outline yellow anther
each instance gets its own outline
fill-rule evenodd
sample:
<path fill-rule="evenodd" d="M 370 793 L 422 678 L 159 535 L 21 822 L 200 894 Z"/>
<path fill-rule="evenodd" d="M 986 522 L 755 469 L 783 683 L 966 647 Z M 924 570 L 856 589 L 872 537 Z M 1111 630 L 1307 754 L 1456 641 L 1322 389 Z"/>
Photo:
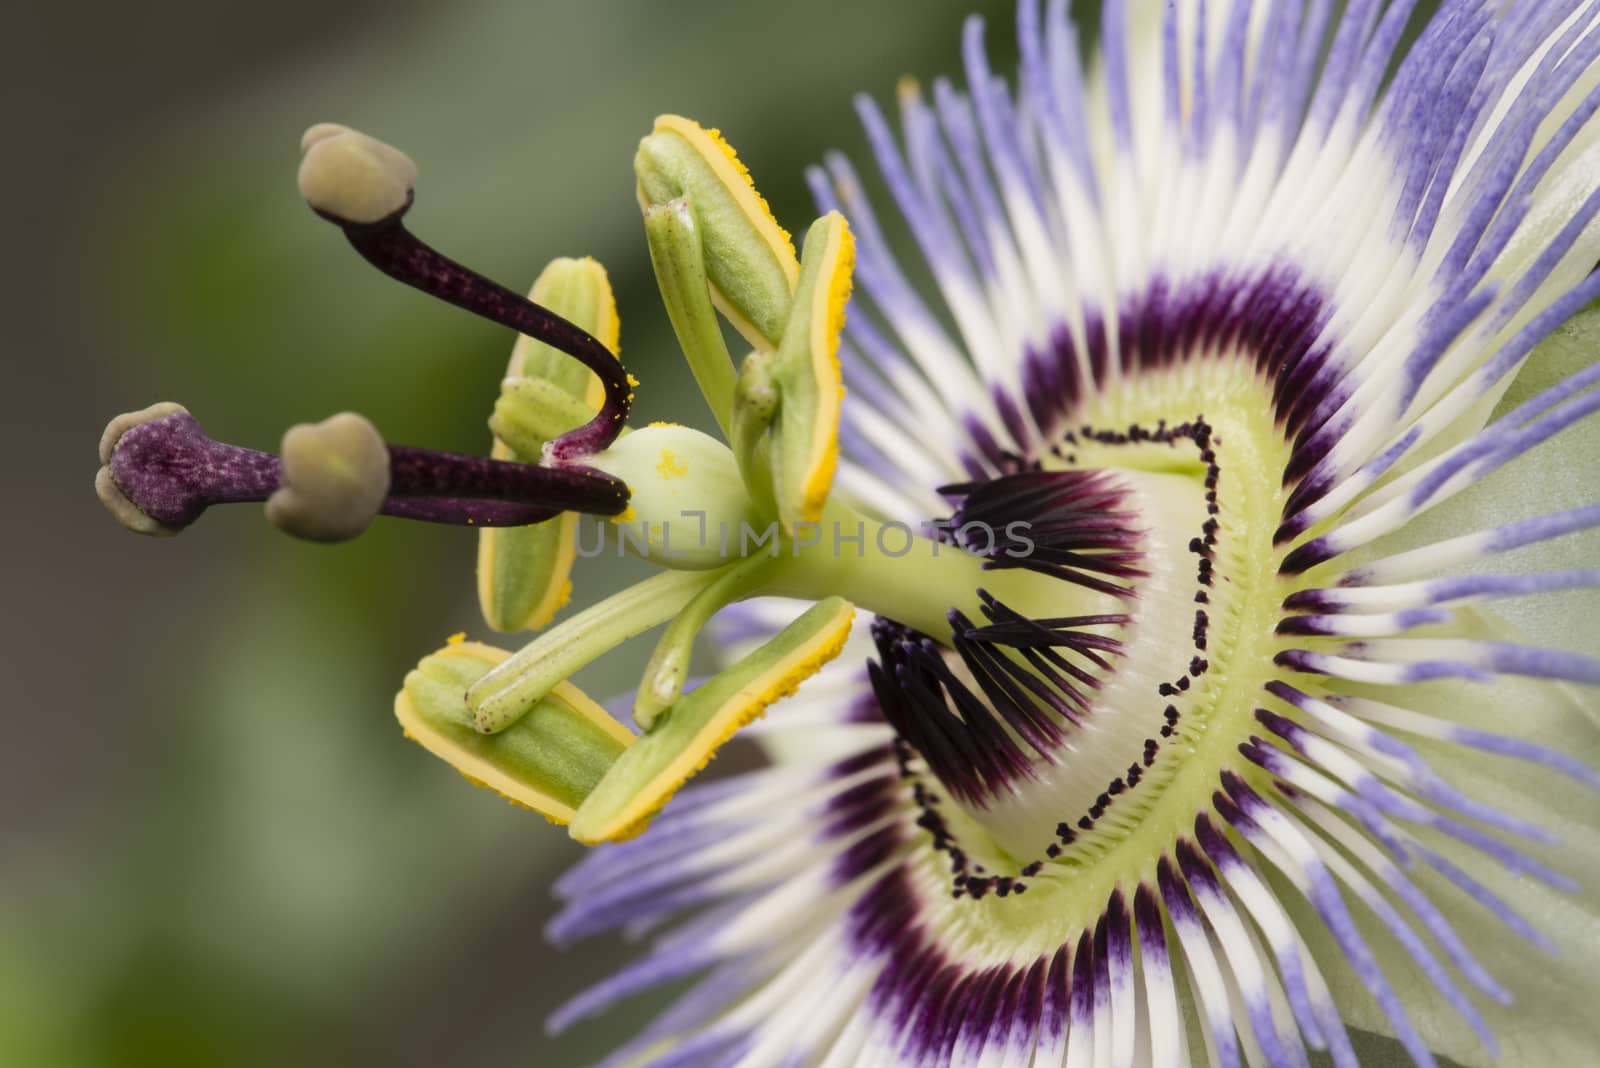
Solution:
<path fill-rule="evenodd" d="M 757 347 L 774 348 L 782 333 L 800 268 L 789 236 L 777 223 L 764 199 L 757 192 L 747 170 L 720 135 L 678 115 L 659 117 L 651 134 L 642 140 L 635 161 L 639 199 L 648 221 L 652 210 L 676 203 L 688 213 L 686 233 L 697 234 L 702 246 L 706 281 L 711 302 L 744 337 Z"/>
<path fill-rule="evenodd" d="M 843 389 L 838 347 L 852 285 L 855 241 L 843 217 L 836 212 L 819 219 L 808 232 L 803 269 L 793 313 L 783 338 L 774 374 L 781 400 L 777 416 L 774 476 L 780 516 L 791 530 L 798 522 L 815 522 L 821 517 L 837 466 L 839 425 Z"/>
<path fill-rule="evenodd" d="M 794 692 L 800 684 L 841 652 L 856 614 L 852 604 L 836 597 L 819 602 L 762 647 L 678 701 L 615 762 L 572 819 L 571 836 L 587 844 L 624 838 L 638 832 L 688 779 L 707 764 L 719 749 L 738 729 L 762 714 L 771 704 Z"/>
<path fill-rule="evenodd" d="M 789 275 L 791 289 L 798 277 L 798 261 L 790 233 L 778 223 L 767 202 L 757 189 L 748 169 L 719 129 L 702 127 L 692 120 L 681 116 L 666 114 L 656 118 L 654 130 L 675 132 L 689 141 L 709 164 L 723 175 L 725 187 L 744 204 L 746 216 L 758 227 Z"/>
<path fill-rule="evenodd" d="M 570 512 L 538 526 L 499 529 L 489 528 L 480 532 L 477 570 L 479 603 L 486 621 L 496 630 L 510 632 L 545 627 L 570 598 L 571 572 L 576 553 L 577 516 Z M 604 268 L 595 259 L 556 259 L 541 274 L 530 292 L 530 300 L 549 308 L 588 331 L 614 354 L 618 349 L 620 326 L 613 291 Z M 568 414 L 541 408 L 557 424 L 549 427 L 551 437 L 584 423 L 603 402 L 603 388 L 597 375 L 545 344 L 523 336 L 514 345 L 507 372 L 508 382 L 537 386 L 576 410 Z M 525 441 L 530 455 L 519 454 L 498 437 L 492 450 L 495 458 L 537 462 L 541 440 Z"/>
<path fill-rule="evenodd" d="M 631 733 L 579 690 L 567 683 L 559 684 L 520 721 L 501 734 L 486 736 L 468 726 L 472 718 L 464 703 L 466 686 L 510 655 L 506 651 L 478 643 L 455 640 L 419 664 L 395 699 L 395 715 L 406 735 L 448 763 L 473 784 L 496 791 L 515 804 L 535 810 L 554 823 L 566 825 L 596 782 L 634 739 Z"/>
<path fill-rule="evenodd" d="M 845 322 L 845 312 L 852 291 L 856 241 L 841 215 L 836 230 L 830 232 L 830 248 L 824 272 L 828 280 L 825 295 L 819 293 L 818 300 L 826 309 L 814 317 L 810 350 L 814 380 L 818 385 L 819 399 L 810 440 L 813 446 L 803 490 L 802 515 L 807 522 L 819 520 L 837 466 L 839 421 L 844 391 L 839 353 L 840 338 Z"/>

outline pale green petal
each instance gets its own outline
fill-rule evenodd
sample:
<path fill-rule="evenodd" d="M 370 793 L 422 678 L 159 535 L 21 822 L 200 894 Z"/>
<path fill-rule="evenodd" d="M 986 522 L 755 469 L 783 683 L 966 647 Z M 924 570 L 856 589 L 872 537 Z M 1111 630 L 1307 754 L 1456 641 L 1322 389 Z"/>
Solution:
<path fill-rule="evenodd" d="M 1600 898 L 1600 797 L 1576 782 L 1535 765 L 1453 745 L 1406 737 L 1455 786 L 1559 835 L 1559 846 L 1529 846 L 1527 852 L 1583 884 L 1575 895 L 1505 872 L 1497 863 L 1447 837 L 1419 831 L 1418 837 L 1466 870 L 1544 932 L 1560 949 L 1553 957 L 1532 946 L 1443 879 L 1420 865 L 1410 873 L 1421 889 L 1434 900 L 1473 953 L 1516 996 L 1513 1004 L 1504 1008 L 1479 995 L 1472 996 L 1502 1046 L 1499 1059 L 1489 1058 L 1467 1026 L 1376 923 L 1363 928 L 1422 1035 L 1432 1048 L 1467 1065 L 1525 1068 L 1591 1063 L 1600 1044 Z M 1600 767 L 1600 704 L 1595 691 L 1539 680 L 1507 677 L 1489 686 L 1453 680 L 1400 688 L 1348 686 L 1350 691 L 1466 725 L 1537 742 Z M 1346 967 L 1328 968 L 1330 984 L 1352 1026 L 1392 1034 L 1382 1013 Z M 1483 612 L 1465 612 L 1451 632 L 1466 637 L 1526 642 L 1528 637 Z M 1319 962 L 1338 960 L 1343 956 L 1301 901 L 1298 913 Z"/>
<path fill-rule="evenodd" d="M 1490 475 L 1477 485 L 1416 518 L 1363 555 L 1382 556 L 1531 517 L 1600 503 L 1600 418 L 1588 418 Z M 1600 655 L 1600 588 L 1496 603 L 1495 612 L 1524 632 L 1530 642 Z M 1593 363 L 1600 352 L 1600 311 L 1589 311 L 1569 321 L 1540 346 L 1496 408 L 1497 417 Z M 1474 562 L 1461 570 L 1473 573 L 1526 572 L 1596 567 L 1600 562 L 1600 527 Z"/>

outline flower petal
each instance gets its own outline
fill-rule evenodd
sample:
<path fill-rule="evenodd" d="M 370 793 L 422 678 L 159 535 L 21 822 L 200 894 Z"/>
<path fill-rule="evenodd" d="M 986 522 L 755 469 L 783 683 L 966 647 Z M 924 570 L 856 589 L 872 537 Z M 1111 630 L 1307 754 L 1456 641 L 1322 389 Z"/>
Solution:
<path fill-rule="evenodd" d="M 1500 677 L 1492 687 L 1453 679 L 1408 686 L 1398 696 L 1390 687 L 1340 686 L 1353 699 L 1349 710 L 1362 714 L 1361 700 L 1392 704 L 1432 718 L 1450 731 L 1468 730 L 1483 748 L 1395 732 L 1425 756 L 1432 768 L 1457 788 L 1510 817 L 1525 820 L 1555 835 L 1560 844 L 1543 847 L 1520 837 L 1518 848 L 1577 880 L 1584 889 L 1572 894 L 1529 876 L 1516 874 L 1485 854 L 1443 834 L 1418 828 L 1417 837 L 1521 916 L 1550 941 L 1554 952 L 1546 953 L 1467 896 L 1440 873 L 1418 864 L 1406 872 L 1437 906 L 1474 955 L 1516 999 L 1507 1005 L 1476 1002 L 1501 1047 L 1498 1060 L 1487 1053 L 1459 1016 L 1426 982 L 1410 983 L 1405 1000 L 1412 1022 L 1430 1047 L 1467 1065 L 1536 1066 L 1584 1063 L 1600 1045 L 1600 1020 L 1593 1011 L 1594 992 L 1600 989 L 1600 901 L 1600 808 L 1592 788 L 1546 763 L 1514 759 L 1493 751 L 1534 743 L 1595 770 L 1595 781 L 1600 783 L 1600 713 L 1591 694 L 1545 679 Z M 1366 995 L 1350 968 L 1334 967 L 1327 976 L 1344 1016 L 1354 1026 L 1386 1034 L 1394 1033 L 1381 1009 Z M 1525 642 L 1528 638 L 1482 610 L 1463 610 L 1450 634 L 1464 638 Z M 1368 939 L 1386 972 L 1396 977 L 1416 974 L 1408 953 L 1389 938 Z M 1301 904 L 1295 908 L 1319 961 L 1336 961 L 1341 955 Z M 1489 735 L 1517 740 L 1498 747 Z"/>
<path fill-rule="evenodd" d="M 1584 419 L 1460 494 L 1420 515 L 1375 545 L 1371 555 L 1389 555 L 1429 546 L 1466 533 L 1489 530 L 1534 517 L 1600 505 L 1600 417 Z M 1522 631 L 1535 644 L 1600 656 L 1600 628 L 1592 624 L 1600 615 L 1600 588 L 1586 588 L 1558 594 L 1498 603 L 1495 612 Z M 1525 369 L 1495 407 L 1496 418 L 1592 365 L 1600 352 L 1600 313 L 1598 309 L 1572 319 L 1537 348 Z M 1594 565 L 1600 558 L 1600 524 L 1558 538 L 1534 542 L 1506 554 L 1485 554 L 1462 565 L 1462 573 L 1553 572 Z"/>

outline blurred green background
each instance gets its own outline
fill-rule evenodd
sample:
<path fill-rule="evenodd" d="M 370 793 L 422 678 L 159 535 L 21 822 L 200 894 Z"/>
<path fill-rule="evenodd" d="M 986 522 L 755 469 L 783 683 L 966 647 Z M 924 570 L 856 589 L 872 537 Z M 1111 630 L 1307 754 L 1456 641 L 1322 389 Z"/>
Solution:
<path fill-rule="evenodd" d="M 633 193 L 632 148 L 659 111 L 679 111 L 725 129 L 792 230 L 811 217 L 802 168 L 830 147 L 861 148 L 849 97 L 859 89 L 890 99 L 897 77 L 956 71 L 960 18 L 976 5 L 994 15 L 996 52 L 1012 53 L 1009 0 L 746 2 L 385 2 L 25 4 L 7 12 L 7 358 L 6 689 L 0 827 L 0 1065 L 580 1065 L 638 1021 L 619 1014 L 554 1041 L 543 1036 L 544 1014 L 622 957 L 618 944 L 557 953 L 542 942 L 552 876 L 575 857 L 564 835 L 460 779 L 399 735 L 389 704 L 405 670 L 454 630 L 486 637 L 472 598 L 473 534 L 385 521 L 351 546 L 313 547 L 276 535 L 253 508 L 219 510 L 174 541 L 139 540 L 117 529 L 90 492 L 96 440 L 107 417 L 165 398 L 184 402 L 219 438 L 272 449 L 285 426 L 351 407 L 367 412 L 391 441 L 478 452 L 511 339 L 503 332 L 378 277 L 298 201 L 294 180 L 300 130 L 331 118 L 400 144 L 422 168 L 413 227 L 448 253 L 520 289 L 554 256 L 592 254 L 608 266 L 620 298 L 623 352 L 638 378 L 641 417 L 701 421 L 655 295 Z M 623 580 L 598 561 L 579 575 L 579 599 Z M 585 680 L 597 695 L 631 688 L 627 662 Z"/>

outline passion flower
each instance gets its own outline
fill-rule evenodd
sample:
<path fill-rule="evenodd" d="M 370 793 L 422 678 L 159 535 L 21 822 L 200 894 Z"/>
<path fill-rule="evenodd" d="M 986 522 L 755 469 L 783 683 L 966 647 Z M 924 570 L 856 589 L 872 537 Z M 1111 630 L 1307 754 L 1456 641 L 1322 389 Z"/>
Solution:
<path fill-rule="evenodd" d="M 102 445 L 101 497 L 128 526 L 149 533 L 180 529 L 211 503 L 263 499 L 274 524 L 313 540 L 355 536 L 380 513 L 481 526 L 478 587 L 487 624 L 503 632 L 545 627 L 566 602 L 576 559 L 614 546 L 662 566 L 656 578 L 573 613 L 515 652 L 455 639 L 409 674 L 394 706 L 407 733 L 464 774 L 602 846 L 559 883 L 558 943 L 610 930 L 657 935 L 649 953 L 556 1014 L 557 1029 L 652 985 L 695 978 L 679 1001 L 607 1063 L 622 1065 L 1281 1065 L 1357 1063 L 1350 1028 L 1390 1033 L 1419 1066 L 1442 1052 L 1470 1063 L 1587 1063 L 1600 1049 L 1592 1008 L 1599 947 L 1595 624 L 1563 616 L 1554 595 L 1600 586 L 1600 569 L 1550 563 L 1600 525 L 1593 450 L 1600 366 L 1581 353 L 1600 255 L 1600 29 L 1592 3 L 1446 1 L 1401 55 L 1413 3 L 1289 1 L 1109 4 L 1088 72 L 1063 0 L 1021 0 L 1017 84 L 995 77 L 975 18 L 963 38 L 967 88 L 901 86 L 899 133 L 867 98 L 860 107 L 881 177 L 935 288 L 913 284 L 849 160 L 833 155 L 810 176 L 821 211 L 798 255 L 719 133 L 667 115 L 641 143 L 635 168 L 652 261 L 677 337 L 723 439 L 677 426 L 626 427 L 633 382 L 616 358 L 617 318 L 605 272 L 590 261 L 556 261 L 525 300 L 437 253 L 403 227 L 416 169 L 398 150 L 337 125 L 306 134 L 300 178 L 307 201 L 383 272 L 521 333 L 490 424 L 497 438 L 488 460 L 391 446 L 354 414 L 289 432 L 281 457 L 213 442 L 184 409 L 166 404 L 114 420 Z M 637 736 L 566 681 L 587 662 L 657 626 L 663 629 L 632 705 Z M 765 770 L 678 791 L 742 727 L 772 744 Z M 690 654 L 711 633 L 727 666 L 691 687 Z M 1485 606 L 1518 598 L 1524 634 Z M 587 549 L 578 513 L 608 518 Z M 753 350 L 735 364 L 724 322 Z M 806 684 L 762 725 L 750 721 Z"/>

